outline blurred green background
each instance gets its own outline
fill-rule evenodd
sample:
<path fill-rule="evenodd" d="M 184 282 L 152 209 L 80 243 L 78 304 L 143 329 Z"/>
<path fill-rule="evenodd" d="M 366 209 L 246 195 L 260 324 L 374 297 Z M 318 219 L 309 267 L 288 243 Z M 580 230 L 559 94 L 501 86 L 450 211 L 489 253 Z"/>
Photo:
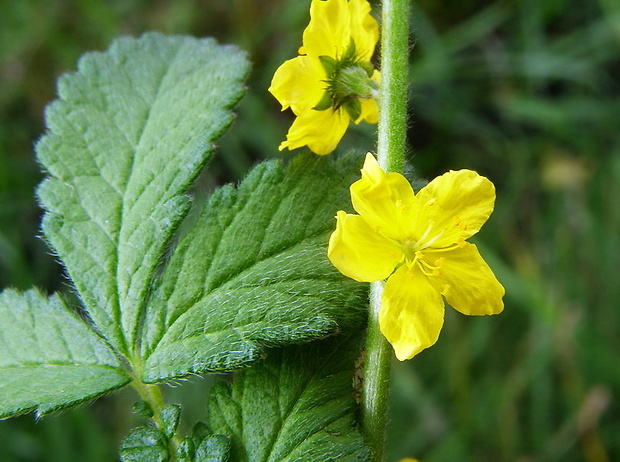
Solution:
<path fill-rule="evenodd" d="M 616 0 L 418 0 L 412 10 L 410 160 L 418 177 L 431 178 L 450 169 L 471 168 L 489 177 L 497 185 L 497 209 L 475 241 L 507 290 L 505 313 L 491 318 L 470 318 L 448 309 L 446 323 L 438 344 L 407 363 L 394 363 L 389 460 L 412 455 L 425 462 L 514 461 L 610 462 L 620 460 L 620 204 L 620 2 Z M 43 109 L 55 96 L 55 81 L 61 73 L 73 71 L 82 52 L 104 49 L 118 35 L 138 35 L 147 30 L 215 37 L 233 43 L 247 49 L 255 66 L 235 124 L 222 141 L 209 173 L 212 185 L 238 180 L 255 162 L 275 155 L 292 119 L 266 91 L 276 66 L 295 55 L 308 19 L 309 0 L 0 0 L 0 286 L 26 289 L 34 284 L 48 291 L 71 291 L 59 265 L 39 237 L 40 212 L 32 192 L 42 177 L 34 159 L 33 144 L 44 131 Z M 128 391 L 35 422 L 32 414 L 0 423 L 0 461 L 115 461 L 118 441 L 135 421 L 129 410 L 135 396 Z M 191 403 L 186 413 L 188 423 L 204 415 L 204 395 L 213 378 L 205 378 L 170 388 L 171 400 Z M 375 127 L 359 126 L 347 133 L 343 147 L 373 148 Z"/>

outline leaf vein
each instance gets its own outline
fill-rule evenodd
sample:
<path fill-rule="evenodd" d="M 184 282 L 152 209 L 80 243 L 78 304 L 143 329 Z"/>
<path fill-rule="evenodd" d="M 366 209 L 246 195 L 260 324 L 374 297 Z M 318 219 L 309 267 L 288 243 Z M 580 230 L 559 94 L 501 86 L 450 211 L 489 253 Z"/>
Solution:
<path fill-rule="evenodd" d="M 127 190 L 132 181 L 136 159 L 139 154 L 145 131 L 150 122 L 152 115 L 153 103 L 147 107 L 149 107 L 145 120 L 140 131 L 140 135 L 133 154 L 130 160 L 129 169 L 129 174 L 125 186 L 125 190 L 121 200 L 118 215 L 118 221 L 119 225 L 118 230 L 119 239 L 115 254 L 114 275 L 114 279 L 116 282 L 116 304 L 113 305 L 114 314 L 119 320 L 121 317 L 121 301 L 123 298 L 120 292 L 119 276 L 120 274 L 120 253 L 121 245 L 120 238 L 126 219 L 125 214 L 125 210 L 127 206 Z M 163 82 L 173 66 L 172 64 L 165 67 L 164 71 L 158 79 L 157 87 L 154 93 L 153 102 L 157 100 L 159 97 Z M 125 343 L 125 348 L 127 347 L 128 339 L 125 331 L 121 326 L 122 334 L 122 338 Z M 173 63 L 178 58 L 180 51 L 178 48 Z"/>

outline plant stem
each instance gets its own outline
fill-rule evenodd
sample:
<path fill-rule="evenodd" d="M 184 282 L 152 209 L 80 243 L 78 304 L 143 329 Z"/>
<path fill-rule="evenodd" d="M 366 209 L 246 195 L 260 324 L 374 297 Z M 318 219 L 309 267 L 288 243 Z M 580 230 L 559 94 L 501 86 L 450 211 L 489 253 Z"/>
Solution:
<path fill-rule="evenodd" d="M 386 171 L 403 173 L 406 139 L 409 32 L 409 0 L 384 0 L 382 14 L 382 42 L 380 106 L 377 153 L 379 165 Z M 378 319 L 381 305 L 384 283 L 380 281 L 371 284 L 370 295 L 370 311 L 366 344 L 366 358 L 364 368 L 364 379 L 362 393 L 362 428 L 367 442 L 373 452 L 373 461 L 378 462 L 384 461 L 388 411 L 391 347 L 380 331 Z"/>
<path fill-rule="evenodd" d="M 407 104 L 409 33 L 409 0 L 383 0 L 382 16 L 381 45 L 382 49 L 381 68 L 380 112 L 378 126 L 378 143 L 377 150 L 378 162 L 384 170 L 402 173 L 404 166 L 404 159 L 406 140 L 407 112 Z"/>
<path fill-rule="evenodd" d="M 137 378 L 132 381 L 131 386 L 137 391 L 141 398 L 149 404 L 153 412 L 152 419 L 158 429 L 164 431 L 165 427 L 162 417 L 162 411 L 166 405 L 166 403 L 160 385 L 147 385 Z M 170 440 L 170 462 L 176 461 L 176 451 L 181 441 L 179 435 L 175 434 Z"/>
<path fill-rule="evenodd" d="M 389 344 L 379 329 L 378 319 L 384 282 L 380 281 L 371 284 L 370 295 L 370 313 L 367 331 L 366 348 L 366 358 L 364 364 L 364 375 L 362 393 L 362 429 L 367 442 L 373 453 L 373 461 L 379 462 L 385 459 L 384 450 L 386 439 L 386 432 L 388 412 L 389 394 L 390 366 L 392 352 Z"/>

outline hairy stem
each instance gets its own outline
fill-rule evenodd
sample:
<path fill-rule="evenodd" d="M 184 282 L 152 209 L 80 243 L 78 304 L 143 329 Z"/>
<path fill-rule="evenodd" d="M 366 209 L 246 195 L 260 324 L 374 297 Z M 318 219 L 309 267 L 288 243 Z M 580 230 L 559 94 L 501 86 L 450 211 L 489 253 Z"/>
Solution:
<path fill-rule="evenodd" d="M 379 165 L 385 170 L 403 173 L 406 139 L 409 32 L 409 0 L 384 0 L 382 14 L 382 42 L 380 106 L 377 153 Z M 366 344 L 366 356 L 362 394 L 362 428 L 367 442 L 373 452 L 373 460 L 377 462 L 385 461 L 385 450 L 387 421 L 388 413 L 391 348 L 379 329 L 379 315 L 384 284 L 380 281 L 371 284 L 370 299 L 370 311 Z"/>
<path fill-rule="evenodd" d="M 138 393 L 143 400 L 149 404 L 153 412 L 152 420 L 160 431 L 165 431 L 165 425 L 162 418 L 162 411 L 166 405 L 166 402 L 161 389 L 160 385 L 147 385 L 137 378 L 132 381 L 131 385 Z M 176 455 L 177 449 L 181 442 L 181 437 L 176 433 L 170 440 L 170 462 L 176 462 Z"/>
<path fill-rule="evenodd" d="M 379 462 L 385 459 L 384 450 L 386 439 L 386 432 L 388 412 L 391 351 L 391 347 L 379 329 L 378 317 L 381 304 L 381 298 L 383 291 L 383 281 L 371 283 L 370 300 L 370 313 L 367 333 L 362 395 L 362 429 L 367 443 L 373 452 L 373 460 Z"/>
<path fill-rule="evenodd" d="M 407 109 L 408 64 L 409 39 L 409 0 L 383 0 L 381 43 L 382 50 L 381 65 L 380 115 L 378 125 L 378 140 L 377 153 L 380 166 L 387 171 L 393 171 L 402 173 L 404 166 L 404 159 L 406 139 Z"/>

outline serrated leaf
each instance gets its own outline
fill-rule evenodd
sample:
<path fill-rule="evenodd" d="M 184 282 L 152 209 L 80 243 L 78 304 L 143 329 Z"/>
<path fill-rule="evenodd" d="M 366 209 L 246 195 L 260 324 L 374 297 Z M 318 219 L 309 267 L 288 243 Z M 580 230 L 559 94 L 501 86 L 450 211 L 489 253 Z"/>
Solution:
<path fill-rule="evenodd" d="M 224 435 L 213 435 L 207 425 L 202 422 L 198 422 L 193 428 L 192 435 L 185 438 L 178 447 L 177 454 L 177 459 L 181 462 L 228 462 L 229 458 L 230 444 L 230 438 Z"/>
<path fill-rule="evenodd" d="M 161 416 L 162 422 L 164 427 L 163 430 L 167 437 L 171 437 L 175 434 L 179 424 L 181 411 L 181 406 L 176 404 L 172 404 L 164 407 L 161 412 Z"/>
<path fill-rule="evenodd" d="M 155 428 L 149 427 L 138 427 L 131 431 L 121 444 L 120 453 L 122 462 L 164 462 L 169 460 L 168 441 L 163 433 Z"/>
<path fill-rule="evenodd" d="M 193 461 L 196 462 L 227 462 L 230 460 L 229 455 L 231 444 L 230 439 L 223 435 L 212 435 L 203 439 L 201 443 L 198 446 Z"/>
<path fill-rule="evenodd" d="M 355 355 L 359 353 L 350 340 L 343 336 L 302 346 L 289 347 L 270 352 L 264 363 L 237 373 L 232 387 L 220 381 L 212 390 L 209 402 L 209 425 L 214 432 L 231 435 L 232 440 L 231 459 L 239 462 L 346 461 L 370 460 L 370 454 L 355 424 L 356 405 L 353 395 L 353 374 Z"/>
<path fill-rule="evenodd" d="M 219 46 L 212 40 L 179 36 L 169 37 L 156 33 L 148 33 L 138 39 L 123 38 L 114 42 L 106 53 L 87 53 L 80 60 L 77 73 L 63 76 L 58 82 L 59 100 L 47 107 L 46 118 L 49 131 L 37 145 L 38 159 L 50 175 L 38 188 L 39 199 L 46 210 L 42 226 L 45 236 L 64 263 L 93 321 L 118 351 L 127 355 L 135 343 L 139 321 L 154 270 L 171 235 L 188 210 L 189 202 L 185 192 L 207 161 L 216 140 L 233 120 L 230 109 L 243 94 L 242 80 L 249 69 L 244 53 L 233 46 Z"/>
<path fill-rule="evenodd" d="M 138 400 L 140 401 L 135 402 L 133 406 L 133 411 L 137 414 L 143 417 L 150 418 L 154 415 L 154 413 L 152 407 L 147 401 L 143 400 Z"/>
<path fill-rule="evenodd" d="M 40 415 L 82 402 L 123 386 L 130 381 L 119 360 L 109 346 L 81 319 L 69 310 L 61 298 L 56 295 L 47 298 L 35 290 L 22 293 L 12 290 L 7 290 L 0 294 L 0 387 L 0 419 L 34 410 Z"/>
<path fill-rule="evenodd" d="M 193 457 L 195 453 L 194 441 L 191 437 L 187 437 L 182 440 L 177 449 L 177 453 L 176 454 L 178 462 L 193 462 Z"/>
<path fill-rule="evenodd" d="M 308 154 L 297 157 L 285 171 L 277 161 L 267 162 L 256 167 L 236 189 L 231 186 L 222 187 L 212 195 L 193 224 L 183 223 L 185 228 L 149 304 L 145 325 L 148 329 L 143 344 L 145 362 L 143 381 L 153 382 L 194 373 L 235 369 L 261 358 L 264 346 L 289 344 L 323 337 L 340 330 L 362 325 L 366 318 L 367 287 L 342 276 L 327 260 L 327 242 L 335 224 L 334 216 L 339 209 L 350 209 L 349 185 L 359 176 L 362 157 L 352 156 L 340 160 Z"/>

